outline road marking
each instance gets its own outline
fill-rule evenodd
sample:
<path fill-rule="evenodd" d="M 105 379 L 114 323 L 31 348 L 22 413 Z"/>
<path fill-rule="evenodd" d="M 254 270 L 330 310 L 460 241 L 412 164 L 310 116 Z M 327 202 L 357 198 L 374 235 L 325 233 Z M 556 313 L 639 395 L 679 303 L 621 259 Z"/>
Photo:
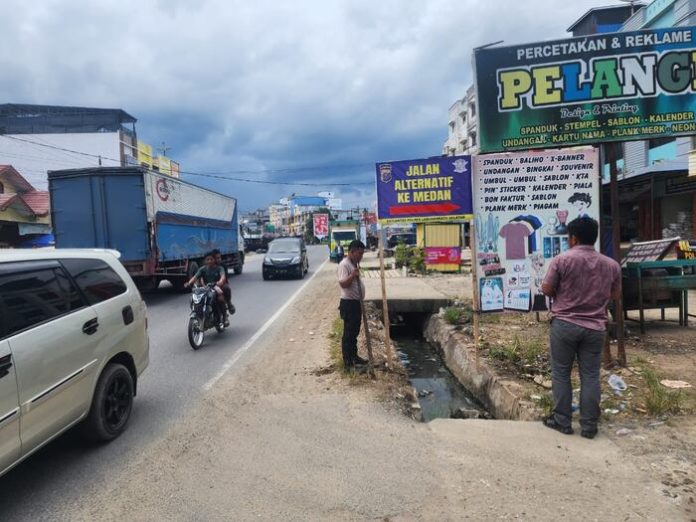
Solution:
<path fill-rule="evenodd" d="M 326 259 L 303 285 L 287 300 L 285 304 L 274 313 L 245 344 L 236 351 L 234 355 L 227 360 L 222 366 L 219 372 L 203 385 L 203 390 L 208 391 L 223 377 L 228 370 L 234 366 L 244 353 L 252 347 L 255 343 L 272 325 L 285 311 L 321 271 L 325 264 L 330 260 Z"/>

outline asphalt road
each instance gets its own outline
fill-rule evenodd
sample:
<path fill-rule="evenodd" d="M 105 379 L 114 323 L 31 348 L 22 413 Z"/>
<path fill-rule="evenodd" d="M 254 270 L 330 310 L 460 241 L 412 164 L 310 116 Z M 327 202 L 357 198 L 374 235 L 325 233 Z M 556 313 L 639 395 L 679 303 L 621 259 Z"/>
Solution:
<path fill-rule="evenodd" d="M 191 413 L 200 399 L 206 385 L 210 386 L 223 367 L 300 288 L 325 260 L 328 254 L 326 247 L 308 247 L 310 271 L 304 280 L 274 280 L 263 282 L 261 276 L 261 255 L 248 256 L 243 275 L 232 277 L 233 301 L 238 311 L 231 319 L 231 327 L 222 334 L 210 330 L 203 348 L 195 352 L 189 346 L 186 333 L 189 295 L 175 294 L 169 289 L 161 289 L 145 297 L 148 307 L 150 345 L 150 365 L 142 377 L 129 427 L 121 437 L 107 445 L 97 446 L 86 445 L 76 432 L 70 431 L 41 450 L 0 479 L 0 520 L 55 520 L 56 507 L 68 503 L 72 505 L 89 505 L 91 492 L 107 484 L 111 473 L 126 465 L 130 456 L 143 450 L 145 446 L 164 436 L 177 420 Z"/>

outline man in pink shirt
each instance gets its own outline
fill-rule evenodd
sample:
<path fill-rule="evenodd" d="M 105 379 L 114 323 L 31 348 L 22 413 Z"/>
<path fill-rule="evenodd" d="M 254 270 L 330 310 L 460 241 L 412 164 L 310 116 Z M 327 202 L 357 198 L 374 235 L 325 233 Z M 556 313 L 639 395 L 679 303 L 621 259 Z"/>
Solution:
<path fill-rule="evenodd" d="M 606 335 L 607 307 L 609 300 L 618 298 L 621 293 L 621 268 L 617 262 L 597 252 L 594 247 L 598 236 L 598 224 L 593 218 L 579 217 L 568 224 L 570 250 L 552 259 L 542 286 L 543 293 L 552 298 L 551 313 L 552 317 L 550 338 L 554 405 L 553 413 L 543 421 L 546 426 L 566 434 L 572 434 L 572 398 L 571 371 L 576 357 L 578 361 L 581 383 L 580 407 L 582 436 L 591 439 L 597 434 L 597 425 L 600 415 L 600 375 L 602 352 Z"/>

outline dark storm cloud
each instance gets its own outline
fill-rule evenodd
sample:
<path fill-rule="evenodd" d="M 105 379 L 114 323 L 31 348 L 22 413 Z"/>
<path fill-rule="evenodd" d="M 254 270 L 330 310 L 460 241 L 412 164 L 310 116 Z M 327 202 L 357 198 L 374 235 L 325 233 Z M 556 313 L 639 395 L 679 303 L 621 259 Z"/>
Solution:
<path fill-rule="evenodd" d="M 269 0 L 146 1 L 140 0 L 105 1 L 49 0 L 38 2 L 6 0 L 0 4 L 0 27 L 5 43 L 0 50 L 2 101 L 112 107 L 121 107 L 137 117 L 139 137 L 157 147 L 164 140 L 186 171 L 251 171 L 256 179 L 323 183 L 372 180 L 370 164 L 380 160 L 438 155 L 446 136 L 448 107 L 471 83 L 471 48 L 500 39 L 513 43 L 563 36 L 567 27 L 590 7 L 605 4 L 605 0 L 562 2 L 555 0 L 430 0 L 426 3 L 412 0 L 355 0 L 278 2 Z M 312 192 L 308 189 L 249 184 L 192 177 L 194 181 L 237 195 L 246 209 L 293 192 Z M 349 190 L 336 190 L 348 200 L 372 199 L 371 188 L 362 186 Z M 301 169 L 308 166 L 362 165 L 350 168 Z M 294 172 L 268 173 L 266 169 L 297 168 Z"/>

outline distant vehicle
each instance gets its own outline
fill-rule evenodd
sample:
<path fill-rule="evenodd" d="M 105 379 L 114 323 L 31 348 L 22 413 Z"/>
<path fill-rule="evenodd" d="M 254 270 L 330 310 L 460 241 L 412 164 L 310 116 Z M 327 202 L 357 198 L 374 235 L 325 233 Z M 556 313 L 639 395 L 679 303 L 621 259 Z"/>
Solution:
<path fill-rule="evenodd" d="M 393 249 L 401 243 L 405 244 L 407 246 L 416 246 L 417 244 L 416 233 L 398 233 L 392 235 L 388 238 L 387 245 L 388 249 Z"/>
<path fill-rule="evenodd" d="M 204 255 L 214 248 L 221 251 L 224 265 L 240 275 L 243 270 L 244 258 L 243 243 L 238 225 L 238 212 L 236 199 L 179 180 L 141 167 L 101 167 L 95 168 L 52 171 L 48 174 L 53 226 L 56 248 L 106 248 L 121 251 L 121 261 L 140 288 L 156 288 L 162 280 L 168 280 L 179 290 L 202 267 Z"/>
<path fill-rule="evenodd" d="M 350 220 L 338 221 L 329 222 L 329 256 L 331 261 L 336 262 L 340 262 L 342 258 L 347 252 L 351 242 L 359 238 L 359 231 L 360 223 L 355 220 Z"/>
<path fill-rule="evenodd" d="M 146 307 L 135 284 L 113 251 L 79 250 L 14 250 L 0 253 L 0 408 L 0 475 L 79 422 L 91 439 L 108 442 L 123 433 L 131 414 L 139 377 L 148 365 L 149 358 Z"/>
<path fill-rule="evenodd" d="M 305 242 L 301 239 L 297 238 L 281 238 L 273 240 L 269 244 L 268 251 L 263 260 L 262 275 L 264 280 L 279 276 L 290 276 L 302 279 L 308 271 L 309 267 Z"/>

